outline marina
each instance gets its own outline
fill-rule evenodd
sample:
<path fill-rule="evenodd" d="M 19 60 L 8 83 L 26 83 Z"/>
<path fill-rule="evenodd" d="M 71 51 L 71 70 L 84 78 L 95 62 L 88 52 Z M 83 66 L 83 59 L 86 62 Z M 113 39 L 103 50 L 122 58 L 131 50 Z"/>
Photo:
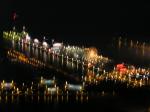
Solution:
<path fill-rule="evenodd" d="M 63 92 L 61 91 L 68 93 L 69 92 L 65 90 L 73 90 L 77 94 L 81 92 L 82 94 L 82 88 L 84 88 L 85 95 L 86 94 L 90 91 L 89 90 L 90 86 L 98 88 L 98 86 L 100 86 L 99 88 L 106 88 L 99 85 L 103 85 L 108 83 L 112 83 L 113 87 L 114 87 L 121 84 L 125 86 L 125 88 L 131 87 L 132 88 L 137 88 L 147 86 L 149 86 L 150 82 L 149 80 L 150 76 L 150 69 L 148 68 L 137 68 L 132 65 L 124 65 L 124 63 L 119 64 L 115 65 L 112 59 L 108 59 L 108 58 L 98 54 L 98 51 L 94 48 L 83 48 L 76 46 L 64 45 L 64 43 L 59 43 L 52 40 L 52 44 L 48 44 L 44 39 L 41 43 L 37 38 L 33 39 L 32 39 L 27 32 L 23 31 L 21 33 L 13 31 L 8 31 L 10 32 L 3 32 L 3 36 L 7 41 L 10 46 L 11 47 L 7 47 L 8 51 L 7 50 L 7 55 L 9 59 L 12 63 L 21 63 L 29 65 L 36 68 L 45 69 L 52 69 L 57 72 L 67 77 L 75 83 L 73 84 L 72 84 L 66 80 L 63 81 L 63 84 L 58 84 L 53 80 L 43 79 L 42 78 L 40 83 L 36 83 L 36 88 L 35 86 L 37 92 L 40 85 L 45 85 L 45 94 L 51 94 L 49 93 L 58 94 Z M 28 93 L 29 87 L 28 87 L 26 91 L 22 92 L 23 91 L 20 92 L 24 94 Z M 55 79 L 56 80 L 60 80 L 56 78 L 59 77 L 54 75 Z M 53 87 L 49 87 L 52 83 Z M 115 91 L 115 88 L 112 88 L 113 91 Z M 30 91 L 31 94 L 34 91 Z M 9 82 L 7 85 L 10 86 Z M 17 88 L 19 90 L 15 90 L 17 91 L 21 90 Z M 30 90 L 32 90 L 31 87 Z M 104 92 L 103 89 L 102 92 Z M 110 68 L 112 69 L 107 69 Z"/>
<path fill-rule="evenodd" d="M 73 45 L 67 45 L 62 42 L 56 42 L 52 39 L 52 43 L 47 43 L 44 36 L 43 41 L 38 40 L 38 38 L 31 38 L 27 32 L 21 33 L 12 31 L 8 31 L 3 33 L 3 39 L 5 47 L 6 59 L 11 69 L 8 78 L 2 79 L 0 80 L 1 84 L 0 89 L 0 104 L 8 105 L 9 104 L 13 106 L 16 105 L 21 105 L 21 109 L 28 104 L 33 106 L 33 104 L 38 105 L 37 109 L 44 108 L 49 110 L 51 108 L 55 111 L 68 108 L 78 110 L 74 107 L 88 108 L 86 106 L 92 110 L 91 107 L 98 108 L 95 104 L 99 104 L 103 106 L 102 110 L 106 110 L 106 104 L 103 104 L 103 102 L 108 101 L 112 106 L 111 101 L 120 102 L 115 99 L 120 99 L 121 101 L 125 101 L 124 96 L 130 99 L 135 99 L 139 104 L 143 104 L 148 105 L 145 98 L 148 98 L 150 83 L 150 71 L 149 67 L 145 66 L 140 67 L 125 63 L 124 62 L 120 63 L 116 62 L 115 59 L 106 57 L 100 54 L 98 50 L 94 47 L 81 47 Z M 17 72 L 16 71 L 12 72 L 14 68 L 18 68 Z M 16 73 L 18 78 L 14 78 L 14 73 Z M 19 110 L 18 106 L 14 110 Z M 129 105 L 131 102 L 126 101 Z"/>
<path fill-rule="evenodd" d="M 149 29 L 150 17 L 149 13 L 150 9 L 150 4 L 144 1 L 138 2 L 130 2 L 98 1 L 97 3 L 92 1 L 78 2 L 76 1 L 70 2 L 61 1 L 65 4 L 56 4 L 48 0 L 27 1 L 13 0 L 2 0 L 0 9 L 1 19 L 0 32 L 1 30 L 0 43 L 0 112 L 82 112 L 150 112 L 150 40 L 149 42 L 150 33 Z"/>

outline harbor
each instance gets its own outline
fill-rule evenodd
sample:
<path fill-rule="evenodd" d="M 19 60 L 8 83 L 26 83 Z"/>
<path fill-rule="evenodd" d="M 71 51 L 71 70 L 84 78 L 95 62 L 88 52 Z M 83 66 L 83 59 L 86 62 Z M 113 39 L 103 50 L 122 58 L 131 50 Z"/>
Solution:
<path fill-rule="evenodd" d="M 1 82 L 0 89 L 0 104 L 11 105 L 19 105 L 23 103 L 22 108 L 28 104 L 43 105 L 43 108 L 50 108 L 49 106 L 51 105 L 52 110 L 57 111 L 55 110 L 70 108 L 67 106 L 71 106 L 75 111 L 75 105 L 82 108 L 86 108 L 85 105 L 89 106 L 90 110 L 92 110 L 91 105 L 95 108 L 99 108 L 94 104 L 95 101 L 104 106 L 101 110 L 106 110 L 106 105 L 102 103 L 106 101 L 111 104 L 110 100 L 117 102 L 116 99 L 120 99 L 121 101 L 125 101 L 124 97 L 127 97 L 129 99 L 139 99 L 138 103 L 141 104 L 142 103 L 148 106 L 149 102 L 143 102 L 149 97 L 150 77 L 150 70 L 148 66 L 141 66 L 141 67 L 126 63 L 118 63 L 115 59 L 104 56 L 94 47 L 85 47 L 74 45 L 69 45 L 62 42 L 56 42 L 53 38 L 49 44 L 45 37 L 41 41 L 37 38 L 30 37 L 30 34 L 24 31 L 20 32 L 13 31 L 3 32 L 3 37 L 5 53 L 5 63 L 3 61 L 3 66 L 7 72 L 6 76 L 4 76 L 8 78 L 1 78 L 0 81 Z M 5 68 L 6 63 L 9 63 L 9 67 L 7 64 Z M 9 71 L 6 70 L 8 66 Z M 126 102 L 130 104 L 127 100 Z M 115 45 L 118 46 L 118 43 Z"/>

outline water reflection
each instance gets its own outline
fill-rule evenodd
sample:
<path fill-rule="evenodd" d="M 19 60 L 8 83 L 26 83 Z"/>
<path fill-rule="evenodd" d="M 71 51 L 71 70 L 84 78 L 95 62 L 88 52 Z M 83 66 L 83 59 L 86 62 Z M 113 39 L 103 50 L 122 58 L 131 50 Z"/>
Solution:
<path fill-rule="evenodd" d="M 7 96 L 3 97 L 2 98 L 0 94 L 0 101 L 2 100 L 3 102 L 7 102 L 8 104 L 9 100 L 9 99 L 13 102 L 11 103 L 18 103 L 23 101 L 21 100 L 25 100 L 25 102 L 32 102 L 32 103 L 37 101 L 39 102 L 43 102 L 47 104 L 52 103 L 57 107 L 57 103 L 58 104 L 62 102 L 69 102 L 67 103 L 75 101 L 76 102 L 80 102 L 82 103 L 86 101 L 87 103 L 89 99 L 89 96 L 87 95 L 83 96 L 85 95 L 79 95 L 77 94 L 73 97 L 68 94 L 67 95 L 62 93 L 61 95 L 56 95 L 58 96 L 52 95 L 45 96 L 47 95 L 42 96 L 38 95 L 38 96 L 29 95 L 25 95 L 22 97 L 21 95 L 15 96 L 12 95 L 11 98 L 7 98 L 9 97 Z M 54 55 L 48 54 L 47 56 L 46 52 L 45 51 L 45 55 L 44 57 L 44 51 L 40 50 L 39 51 L 38 53 L 38 48 L 31 48 L 34 49 L 36 51 L 37 49 L 37 54 L 39 53 L 39 56 L 43 57 L 41 58 L 42 62 L 43 60 L 48 63 L 49 65 L 52 60 L 52 56 L 53 57 L 53 61 L 56 65 L 60 65 L 58 63 L 60 62 L 61 58 L 55 57 Z M 72 62 L 67 60 L 67 62 L 63 57 L 61 62 L 63 66 L 67 66 L 67 68 L 71 68 L 71 71 L 73 67 L 74 69 L 74 66 L 77 66 L 78 69 L 78 64 L 76 65 L 72 65 Z M 107 97 L 107 94 L 103 89 L 102 92 L 99 94 L 103 97 L 102 100 L 106 95 Z M 24 51 L 30 53 L 28 56 L 31 55 L 31 54 L 30 49 L 26 49 L 24 50 L 20 51 L 22 52 Z M 88 70 L 90 71 L 86 74 L 89 74 L 94 75 L 94 70 L 92 69 L 93 70 Z M 85 67 L 83 65 L 79 65 L 82 66 L 82 71 L 84 75 L 84 71 L 86 71 Z M 113 96 L 116 95 L 115 91 L 113 90 L 112 94 Z M 51 68 L 56 68 L 52 66 Z M 48 60 L 49 61 L 46 61 L 47 59 L 48 57 Z M 149 81 L 147 80 L 142 80 L 145 81 Z M 34 54 L 36 55 L 35 52 Z M 48 55 L 49 55 L 49 59 L 48 56 Z M 110 80 L 112 79 L 107 79 Z M 124 45 L 126 45 L 125 43 Z M 42 53 L 43 55 L 41 55 Z"/>
<path fill-rule="evenodd" d="M 141 66 L 149 66 L 150 58 L 149 59 L 150 55 L 149 53 L 150 51 L 150 46 L 148 42 L 142 42 L 134 40 L 130 40 L 125 38 L 119 37 L 120 38 L 115 38 L 111 43 L 111 44 L 107 50 L 109 51 L 109 53 L 105 52 L 109 55 L 114 58 L 116 62 L 120 62 L 123 61 L 127 63 L 130 63 L 134 65 Z"/>
<path fill-rule="evenodd" d="M 30 44 L 26 44 L 26 43 L 21 42 L 20 41 L 21 45 L 20 44 L 16 44 L 16 47 L 14 44 L 16 43 L 14 42 L 13 41 L 14 49 L 19 51 L 20 52 L 25 53 L 28 58 L 34 57 L 36 59 L 43 61 L 45 64 L 46 65 L 50 67 L 51 69 L 52 67 L 53 65 L 54 67 L 52 68 L 61 68 L 65 70 L 69 73 L 76 72 L 76 73 L 80 73 L 79 65 L 80 66 L 81 64 L 82 68 L 81 69 L 83 73 L 85 73 L 83 72 L 87 69 L 84 68 L 84 62 L 83 64 L 79 63 L 79 60 L 75 60 L 72 58 L 70 58 L 67 56 L 54 54 L 52 51 L 52 53 L 48 51 L 47 51 L 40 47 L 32 46 Z M 32 61 L 31 63 L 33 63 Z M 50 65 L 52 64 L 52 66 Z"/>
<path fill-rule="evenodd" d="M 46 64 L 47 62 L 47 54 L 44 50 L 43 55 L 43 60 Z"/>
<path fill-rule="evenodd" d="M 86 96 L 80 95 L 82 96 L 77 95 L 73 98 L 72 96 L 67 95 L 63 96 L 65 95 L 58 95 L 54 96 L 52 95 L 46 96 L 45 94 L 42 98 L 42 96 L 32 96 L 34 95 L 28 96 L 24 96 L 20 95 L 16 96 L 12 95 L 10 96 L 6 95 L 6 96 L 2 98 L 2 96 L 0 96 L 0 103 L 4 102 L 6 103 L 10 102 L 8 103 L 15 103 L 19 104 L 20 102 L 24 102 L 28 103 L 26 102 L 35 103 L 33 102 L 42 103 L 40 102 L 49 103 L 58 103 L 58 104 L 62 102 L 68 102 L 68 103 L 73 101 L 76 102 L 81 102 L 79 103 L 87 102 L 88 100 L 88 96 Z"/>

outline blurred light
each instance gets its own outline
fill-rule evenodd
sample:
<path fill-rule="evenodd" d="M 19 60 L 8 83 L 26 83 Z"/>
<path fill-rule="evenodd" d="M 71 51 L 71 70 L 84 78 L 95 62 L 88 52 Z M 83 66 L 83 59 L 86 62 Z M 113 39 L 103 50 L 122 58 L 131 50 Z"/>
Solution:
<path fill-rule="evenodd" d="M 39 43 L 39 40 L 35 38 L 34 41 L 34 43 Z"/>
<path fill-rule="evenodd" d="M 29 35 L 27 33 L 26 38 L 26 40 L 29 41 L 31 39 Z"/>
<path fill-rule="evenodd" d="M 42 45 L 44 46 L 42 47 L 48 47 L 48 46 L 47 42 L 44 41 Z"/>

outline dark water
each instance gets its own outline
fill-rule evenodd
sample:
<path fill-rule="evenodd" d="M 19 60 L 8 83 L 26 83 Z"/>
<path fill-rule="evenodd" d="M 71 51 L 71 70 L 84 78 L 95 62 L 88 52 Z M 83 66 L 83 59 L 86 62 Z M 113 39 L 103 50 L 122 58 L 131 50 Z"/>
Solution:
<path fill-rule="evenodd" d="M 149 112 L 150 110 L 150 90 L 141 89 L 139 90 L 124 91 L 121 93 L 117 93 L 114 95 L 111 93 L 105 93 L 104 97 L 101 93 L 101 92 L 97 94 L 94 93 L 89 96 L 89 99 L 85 101 L 81 102 L 82 101 L 76 101 L 73 97 L 75 96 L 70 96 L 68 102 L 65 100 L 62 101 L 59 97 L 59 102 L 55 101 L 56 98 L 52 98 L 55 100 L 51 101 L 46 101 L 42 98 L 41 97 L 39 102 L 38 102 L 36 97 L 34 97 L 32 101 L 30 96 L 26 98 L 23 96 L 24 97 L 19 97 L 19 98 L 18 102 L 16 97 L 14 102 L 11 102 L 11 98 L 8 98 L 8 100 L 6 103 L 6 98 L 0 95 L 2 100 L 1 99 L 0 106 L 0 111 L 7 111 L 14 112 L 19 111 L 17 112 L 24 111 L 36 111 L 40 112 L 59 111 L 88 111 L 107 112 L 105 111 L 112 112 L 112 111 L 119 112 Z M 9 81 L 14 80 L 18 82 L 22 82 L 24 81 L 29 82 L 36 79 L 36 77 L 43 75 L 47 75 L 52 76 L 51 74 L 60 74 L 53 71 L 44 69 L 37 69 L 27 65 L 10 63 L 10 62 L 6 57 L 6 43 L 3 42 L 5 41 L 1 41 L 1 51 L 0 56 L 1 54 L 0 65 L 0 78 L 1 82 L 4 79 Z M 109 55 L 113 57 L 113 53 L 111 54 L 107 53 L 106 49 L 104 49 L 103 48 L 102 53 L 105 55 Z M 64 80 L 64 77 L 59 77 L 60 79 Z M 102 49 L 101 44 L 99 48 L 101 48 Z M 123 59 L 121 55 L 120 59 Z"/>
<path fill-rule="evenodd" d="M 94 112 L 92 111 L 101 112 L 108 112 L 112 111 L 119 112 L 149 112 L 150 107 L 150 103 L 149 99 L 150 98 L 145 95 L 140 95 L 137 93 L 138 95 L 128 94 L 124 95 L 118 95 L 114 96 L 109 94 L 103 95 L 105 96 L 96 95 L 90 96 L 93 98 L 89 98 L 88 101 L 82 101 L 84 102 L 74 100 L 73 98 L 68 99 L 68 101 L 66 101 L 65 97 L 63 101 L 62 102 L 61 98 L 57 101 L 53 96 L 53 101 L 49 99 L 46 101 L 44 101 L 41 97 L 39 101 L 34 97 L 33 99 L 30 97 L 20 97 L 17 99 L 16 97 L 15 99 L 12 103 L 9 97 L 7 101 L 3 99 L 0 103 L 0 110 L 3 111 L 8 111 L 13 112 L 11 111 L 19 112 L 21 111 L 26 112 L 24 111 L 38 112 L 57 111 L 68 111 L 66 112 L 72 111 L 74 112 L 79 111 L 83 111 Z"/>

